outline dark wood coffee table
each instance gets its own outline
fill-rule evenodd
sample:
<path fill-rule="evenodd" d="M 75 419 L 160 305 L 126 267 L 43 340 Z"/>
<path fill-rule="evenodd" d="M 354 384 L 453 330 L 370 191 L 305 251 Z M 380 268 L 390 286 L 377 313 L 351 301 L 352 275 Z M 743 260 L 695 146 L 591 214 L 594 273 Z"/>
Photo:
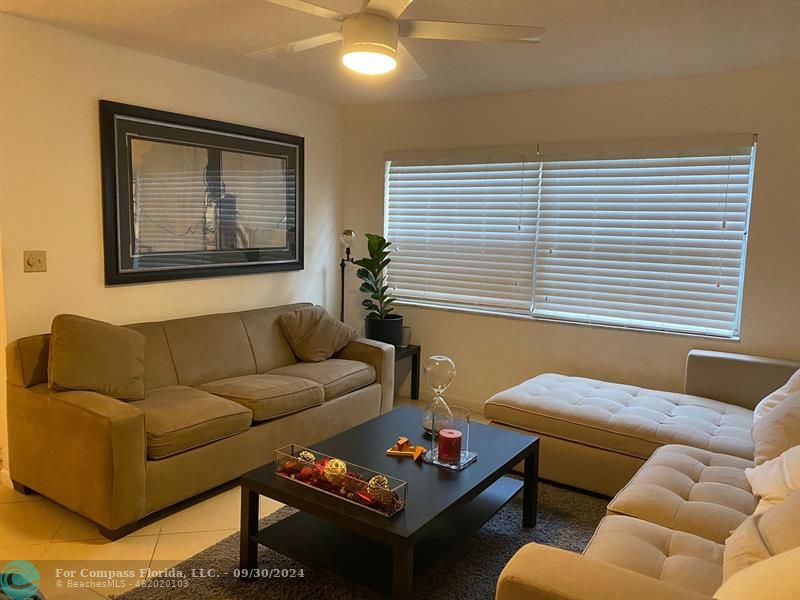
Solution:
<path fill-rule="evenodd" d="M 440 558 L 457 542 L 472 534 L 522 489 L 523 493 L 523 526 L 534 527 L 536 518 L 539 441 L 537 437 L 472 422 L 470 428 L 469 447 L 478 453 L 477 462 L 458 472 L 404 458 L 387 457 L 385 452 L 401 434 L 416 444 L 430 444 L 422 435 L 422 410 L 403 406 L 311 447 L 316 450 L 409 482 L 406 509 L 389 518 L 277 475 L 271 462 L 244 475 L 241 480 L 242 496 L 240 566 L 244 577 L 258 575 L 257 544 L 262 544 L 298 561 L 344 578 L 377 593 L 399 599 L 410 597 L 413 579 Z M 296 508 L 301 511 L 259 531 L 258 526 L 259 494 Z M 523 480 L 504 476 L 523 459 L 525 467 Z"/>

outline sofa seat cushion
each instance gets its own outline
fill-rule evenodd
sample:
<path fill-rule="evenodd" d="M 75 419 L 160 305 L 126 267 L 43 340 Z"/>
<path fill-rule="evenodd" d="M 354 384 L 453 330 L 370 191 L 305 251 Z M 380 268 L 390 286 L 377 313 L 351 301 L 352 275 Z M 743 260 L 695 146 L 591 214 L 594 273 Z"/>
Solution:
<path fill-rule="evenodd" d="M 667 444 L 681 444 L 749 459 L 753 458 L 753 441 L 750 433 L 753 423 L 753 411 L 741 407 L 690 395 L 652 390 L 590 379 L 554 374 L 544 374 L 495 395 L 485 404 L 485 415 L 490 420 L 554 437 L 647 459 L 657 447 Z"/>
<path fill-rule="evenodd" d="M 324 389 L 324 396 L 326 401 L 333 399 L 371 384 L 376 380 L 375 368 L 363 362 L 341 359 L 329 359 L 321 362 L 309 363 L 303 362 L 290 365 L 270 371 L 271 374 L 296 377 L 314 381 L 322 385 Z"/>
<path fill-rule="evenodd" d="M 668 445 L 658 449 L 633 478 L 617 495 L 608 506 L 608 514 L 627 515 L 676 530 L 691 533 L 722 544 L 733 529 L 737 528 L 755 509 L 758 499 L 751 491 L 745 476 L 745 469 L 753 465 L 751 461 L 685 446 Z"/>
<path fill-rule="evenodd" d="M 624 516 L 607 516 L 600 523 L 584 553 L 587 557 L 677 585 L 701 593 L 712 595 L 722 582 L 722 570 L 724 546 L 704 538 L 644 521 Z"/>
<path fill-rule="evenodd" d="M 252 411 L 254 421 L 263 421 L 279 417 L 322 404 L 324 399 L 323 386 L 315 381 L 283 375 L 269 374 L 249 375 L 220 380 L 201 385 L 199 389 L 228 399 L 238 403 Z"/>
<path fill-rule="evenodd" d="M 252 414 L 250 410 L 235 402 L 200 390 L 184 386 L 170 386 L 147 392 L 145 399 L 130 403 L 144 413 L 147 444 L 147 458 L 153 460 L 161 459 L 246 431 L 252 422 Z"/>

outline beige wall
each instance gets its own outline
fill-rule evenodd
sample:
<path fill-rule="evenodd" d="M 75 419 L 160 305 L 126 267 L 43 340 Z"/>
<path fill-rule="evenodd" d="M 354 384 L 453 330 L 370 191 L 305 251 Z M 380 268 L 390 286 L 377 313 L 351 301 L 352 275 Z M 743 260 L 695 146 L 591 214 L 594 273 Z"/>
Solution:
<path fill-rule="evenodd" d="M 338 304 L 337 254 L 341 196 L 341 114 L 336 108 L 268 88 L 0 14 L 0 226 L 2 230 L 8 331 L 8 339 L 49 330 L 51 318 L 59 312 L 73 312 L 119 323 L 278 304 L 296 300 L 310 300 L 336 308 Z M 97 100 L 101 98 L 264 128 L 306 137 L 306 269 L 302 271 L 105 288 L 103 281 L 103 261 L 98 116 Z M 23 274 L 22 252 L 26 249 L 42 249 L 48 252 L 48 273 Z"/>
<path fill-rule="evenodd" d="M 454 358 L 459 372 L 449 396 L 465 404 L 478 404 L 497 391 L 542 372 L 557 371 L 680 391 L 686 352 L 695 347 L 800 359 L 800 197 L 796 185 L 800 153 L 800 63 L 719 75 L 552 90 L 388 106 L 350 108 L 345 112 L 345 199 L 343 223 L 359 232 L 382 232 L 383 207 L 383 155 L 384 151 L 531 143 L 751 132 L 759 135 L 740 343 L 674 335 L 635 332 L 406 307 L 400 309 L 425 355 L 443 353 Z M 361 317 L 353 284 L 348 299 L 349 320 L 354 323 Z"/>

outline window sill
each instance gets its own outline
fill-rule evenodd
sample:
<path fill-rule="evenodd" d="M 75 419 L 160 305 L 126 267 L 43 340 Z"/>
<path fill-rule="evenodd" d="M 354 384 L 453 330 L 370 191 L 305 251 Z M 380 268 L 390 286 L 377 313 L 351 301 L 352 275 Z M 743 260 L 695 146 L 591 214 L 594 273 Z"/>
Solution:
<path fill-rule="evenodd" d="M 731 337 L 718 335 L 655 329 L 640 327 L 578 321 L 532 315 L 478 307 L 469 307 L 397 299 L 394 306 L 405 306 L 484 316 L 506 318 L 527 321 L 532 321 L 570 326 L 586 327 L 643 333 L 705 339 L 717 341 L 737 343 L 741 341 L 740 335 Z"/>

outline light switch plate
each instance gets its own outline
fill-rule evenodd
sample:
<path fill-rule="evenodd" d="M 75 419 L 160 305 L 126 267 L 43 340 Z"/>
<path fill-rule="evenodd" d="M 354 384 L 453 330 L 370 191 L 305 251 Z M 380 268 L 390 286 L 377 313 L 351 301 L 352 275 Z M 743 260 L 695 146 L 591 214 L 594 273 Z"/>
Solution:
<path fill-rule="evenodd" d="M 47 272 L 47 260 L 46 251 L 40 250 L 30 250 L 28 251 L 24 251 L 23 255 L 24 263 L 24 272 Z"/>

